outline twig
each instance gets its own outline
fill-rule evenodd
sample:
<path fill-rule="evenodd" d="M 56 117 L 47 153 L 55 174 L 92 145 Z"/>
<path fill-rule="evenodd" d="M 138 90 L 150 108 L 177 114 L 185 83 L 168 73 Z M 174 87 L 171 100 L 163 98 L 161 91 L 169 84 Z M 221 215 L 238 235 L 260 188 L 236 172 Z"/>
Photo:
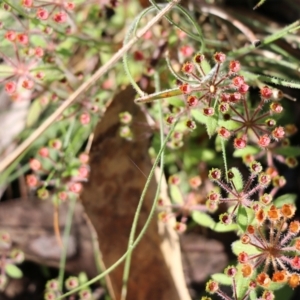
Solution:
<path fill-rule="evenodd" d="M 4 170 L 36 140 L 50 125 L 56 121 L 59 116 L 63 113 L 65 109 L 69 107 L 77 98 L 81 94 L 87 90 L 102 76 L 119 61 L 122 57 L 139 39 L 141 37 L 169 11 L 177 4 L 181 1 L 179 0 L 173 0 L 169 4 L 162 9 L 154 18 L 141 29 L 138 32 L 134 37 L 117 52 L 113 56 L 106 64 L 99 68 L 97 72 L 88 80 L 81 85 L 74 93 L 70 95 L 56 111 L 45 120 L 43 124 L 39 127 L 22 143 L 10 154 L 0 163 L 0 173 Z"/>

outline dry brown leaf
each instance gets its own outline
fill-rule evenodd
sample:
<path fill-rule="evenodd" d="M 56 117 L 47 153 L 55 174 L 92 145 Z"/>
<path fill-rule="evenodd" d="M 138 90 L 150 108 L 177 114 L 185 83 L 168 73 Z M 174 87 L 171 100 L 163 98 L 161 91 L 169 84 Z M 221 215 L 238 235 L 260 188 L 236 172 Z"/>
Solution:
<path fill-rule="evenodd" d="M 140 108 L 133 101 L 136 92 L 130 87 L 126 89 L 117 94 L 95 131 L 95 138 L 92 146 L 90 159 L 91 171 L 89 182 L 85 186 L 82 196 L 83 204 L 87 213 L 97 232 L 104 263 L 108 267 L 112 265 L 126 252 L 130 230 L 139 199 L 145 184 L 146 179 L 141 172 L 147 175 L 152 167 L 148 153 L 149 140 L 145 139 L 145 133 L 148 129 L 146 119 Z M 161 245 L 168 239 L 174 239 L 168 242 L 178 250 L 178 240 L 166 235 L 162 237 L 158 231 L 157 220 L 154 218 L 146 234 L 133 252 L 128 289 L 127 299 L 150 300 L 154 299 L 167 300 L 181 300 L 190 299 L 183 281 L 178 285 L 178 279 L 174 278 L 168 264 L 176 257 L 169 246 L 170 253 L 166 253 L 161 250 Z M 119 112 L 129 111 L 133 116 L 132 130 L 134 134 L 134 141 L 128 141 L 119 137 Z M 150 185 L 139 219 L 137 233 L 141 230 L 149 214 L 154 199 L 157 183 L 153 180 Z M 120 299 L 124 263 L 110 274 L 116 298 Z M 173 261 L 177 266 L 181 262 Z M 169 256 L 167 261 L 164 254 Z"/>

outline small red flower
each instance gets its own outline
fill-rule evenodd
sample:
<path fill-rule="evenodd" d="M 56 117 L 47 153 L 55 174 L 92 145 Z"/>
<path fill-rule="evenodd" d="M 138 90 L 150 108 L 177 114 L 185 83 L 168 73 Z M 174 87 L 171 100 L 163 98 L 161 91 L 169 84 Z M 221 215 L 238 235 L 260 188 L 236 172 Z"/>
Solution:
<path fill-rule="evenodd" d="M 259 137 L 258 141 L 258 145 L 261 147 L 265 148 L 268 147 L 271 141 L 271 140 L 268 135 L 265 134 L 265 135 Z"/>
<path fill-rule="evenodd" d="M 269 87 L 265 86 L 260 90 L 261 97 L 265 99 L 270 99 L 272 97 L 273 93 L 271 89 Z"/>
<path fill-rule="evenodd" d="M 49 17 L 49 13 L 46 9 L 42 8 L 38 8 L 38 9 L 36 13 L 36 17 L 41 20 L 47 20 Z"/>
<path fill-rule="evenodd" d="M 272 132 L 272 136 L 276 139 L 280 139 L 284 138 L 285 134 L 284 128 L 280 126 L 280 127 L 275 128 Z"/>
<path fill-rule="evenodd" d="M 236 138 L 235 137 L 234 142 L 233 144 L 236 149 L 242 149 L 246 147 L 247 143 L 245 139 L 243 138 Z"/>
<path fill-rule="evenodd" d="M 54 13 L 53 20 L 57 23 L 65 23 L 67 19 L 67 14 L 65 12 L 61 11 L 62 12 L 59 12 L 55 14 Z"/>
<path fill-rule="evenodd" d="M 242 76 L 237 76 L 233 78 L 232 81 L 233 85 L 239 87 L 243 84 L 244 84 L 244 77 Z"/>
<path fill-rule="evenodd" d="M 240 68 L 240 62 L 235 60 L 231 61 L 230 60 L 229 66 L 229 70 L 234 73 L 239 72 Z"/>
<path fill-rule="evenodd" d="M 215 61 L 218 63 L 223 63 L 226 59 L 226 55 L 223 53 L 219 52 L 215 54 L 214 57 Z"/>
<path fill-rule="evenodd" d="M 7 94 L 11 95 L 16 91 L 17 87 L 16 83 L 13 81 L 9 81 L 5 83 L 5 90 L 7 93 Z"/>
<path fill-rule="evenodd" d="M 16 40 L 17 36 L 16 32 L 14 31 L 7 31 L 4 36 L 6 39 L 12 42 Z"/>

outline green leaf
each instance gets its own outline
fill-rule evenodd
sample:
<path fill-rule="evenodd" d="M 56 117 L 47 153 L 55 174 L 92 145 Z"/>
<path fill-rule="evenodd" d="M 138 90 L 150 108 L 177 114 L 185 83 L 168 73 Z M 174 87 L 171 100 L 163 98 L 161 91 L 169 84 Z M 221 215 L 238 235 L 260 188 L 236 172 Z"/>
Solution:
<path fill-rule="evenodd" d="M 13 264 L 6 264 L 5 267 L 5 273 L 12 278 L 14 278 L 19 279 L 17 278 L 22 278 L 23 274 L 21 270 L 18 267 Z"/>
<path fill-rule="evenodd" d="M 294 293 L 294 289 L 293 291 L 289 286 L 285 284 L 286 285 L 282 286 L 284 287 L 278 290 L 275 290 L 274 295 L 275 293 L 275 299 L 279 299 L 290 300 L 292 297 Z"/>
<path fill-rule="evenodd" d="M 170 186 L 169 184 L 170 194 L 171 198 L 174 203 L 178 204 L 182 204 L 184 202 L 183 199 L 182 195 L 178 186 L 176 185 L 171 184 Z"/>
<path fill-rule="evenodd" d="M 248 225 L 248 219 L 247 215 L 246 208 L 242 206 L 239 206 L 237 214 L 237 224 L 239 225 L 243 232 L 245 232 Z"/>
<path fill-rule="evenodd" d="M 296 194 L 285 194 L 283 195 L 282 195 L 274 200 L 273 202 L 276 207 L 281 207 L 285 204 L 295 204 L 295 203 L 297 196 Z"/>
<path fill-rule="evenodd" d="M 207 123 L 206 122 L 207 132 L 209 136 L 210 139 L 216 132 L 217 127 L 218 123 L 216 119 L 212 117 L 209 117 Z"/>
<path fill-rule="evenodd" d="M 214 228 L 215 224 L 216 224 L 214 220 L 207 214 L 202 212 L 197 211 L 193 211 L 192 213 L 192 217 L 195 222 L 200 225 L 206 227 L 210 228 Z"/>
<path fill-rule="evenodd" d="M 244 244 L 239 240 L 232 243 L 232 250 L 235 255 L 238 256 L 238 254 L 244 251 L 245 252 L 250 255 L 254 254 L 258 254 L 261 253 L 257 248 L 253 246 L 248 244 Z"/>
<path fill-rule="evenodd" d="M 219 284 L 226 285 L 232 285 L 232 278 L 228 276 L 223 273 L 216 273 L 211 276 L 213 280 L 217 281 Z"/>
<path fill-rule="evenodd" d="M 41 114 L 44 109 L 42 105 L 41 104 L 39 99 L 35 99 L 30 106 L 27 116 L 26 121 L 26 125 L 27 127 L 31 127 L 38 121 L 41 116 Z"/>
<path fill-rule="evenodd" d="M 243 232 L 245 232 L 248 225 L 251 224 L 255 216 L 253 209 L 247 208 L 248 207 L 239 206 L 237 214 L 237 222 Z"/>
<path fill-rule="evenodd" d="M 230 180 L 234 185 L 235 189 L 239 192 L 241 192 L 243 189 L 243 180 L 242 176 L 240 172 L 237 168 L 234 167 L 229 170 L 230 171 L 234 174 L 234 175 L 232 179 Z"/>
<path fill-rule="evenodd" d="M 275 77 L 267 76 L 268 75 L 255 74 L 248 72 L 244 72 L 246 71 L 240 73 L 243 75 L 248 79 L 255 80 L 257 80 L 268 83 L 275 84 L 291 88 L 300 89 L 300 82 L 290 81 L 288 81 L 288 80 Z"/>
<path fill-rule="evenodd" d="M 226 225 L 220 222 L 216 223 L 212 218 L 212 217 L 207 214 L 203 212 L 195 211 L 193 211 L 191 215 L 194 221 L 198 224 L 202 226 L 207 227 L 216 232 L 226 232 L 233 231 L 238 229 L 238 226 L 235 224 Z"/>
<path fill-rule="evenodd" d="M 254 155 L 258 153 L 260 151 L 259 148 L 252 146 L 246 146 L 246 147 L 242 149 L 238 149 L 233 152 L 233 157 L 242 157 L 246 155 Z"/>
<path fill-rule="evenodd" d="M 240 123 L 237 122 L 232 120 L 225 121 L 223 120 L 219 120 L 219 121 L 218 125 L 221 126 L 222 126 L 231 131 L 232 130 L 234 130 L 240 127 Z"/>
<path fill-rule="evenodd" d="M 251 282 L 251 277 L 249 278 L 243 276 L 241 271 L 242 265 L 238 265 L 237 268 L 237 273 L 235 279 L 236 283 L 236 287 L 237 299 L 244 299 L 244 297 L 247 291 L 248 291 L 250 280 Z"/>
<path fill-rule="evenodd" d="M 288 147 L 283 147 L 275 149 L 274 150 L 275 153 L 280 154 L 286 156 L 300 156 L 300 147 L 292 146 L 286 146 Z"/>
<path fill-rule="evenodd" d="M 192 110 L 191 111 L 192 117 L 198 122 L 202 124 L 206 124 L 207 122 L 208 117 L 207 117 L 201 113 L 198 109 L 196 109 L 198 110 L 194 109 Z"/>
<path fill-rule="evenodd" d="M 198 110 L 193 109 L 191 112 L 192 115 L 195 120 L 200 123 L 206 125 L 207 131 L 208 134 L 210 138 L 215 134 L 218 123 L 215 117 L 208 117 L 204 115 Z"/>
<path fill-rule="evenodd" d="M 211 228 L 211 229 L 216 232 L 226 232 L 238 230 L 238 225 L 236 224 L 232 224 L 226 225 L 220 222 L 218 222 L 218 224 L 217 222 L 213 228 Z"/>

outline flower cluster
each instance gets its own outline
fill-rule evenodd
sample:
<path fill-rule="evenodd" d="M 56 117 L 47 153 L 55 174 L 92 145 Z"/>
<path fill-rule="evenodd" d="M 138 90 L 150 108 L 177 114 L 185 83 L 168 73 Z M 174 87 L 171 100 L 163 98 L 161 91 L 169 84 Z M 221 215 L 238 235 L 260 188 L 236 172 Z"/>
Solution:
<path fill-rule="evenodd" d="M 256 213 L 256 221 L 257 225 L 248 225 L 246 233 L 241 236 L 241 242 L 245 245 L 250 245 L 258 251 L 254 254 L 250 254 L 245 251 L 238 253 L 238 261 L 242 266 L 242 272 L 244 277 L 250 277 L 254 274 L 254 270 L 258 270 L 262 271 L 256 277 L 256 283 L 264 288 L 268 288 L 272 281 L 278 283 L 287 283 L 293 288 L 297 287 L 300 283 L 300 275 L 296 273 L 300 268 L 300 257 L 292 253 L 300 253 L 300 239 L 296 237 L 300 231 L 300 225 L 299 221 L 289 221 L 294 215 L 296 208 L 290 204 L 284 204 L 280 209 L 272 205 L 269 209 L 257 208 Z M 267 272 L 271 269 L 272 273 Z"/>
<path fill-rule="evenodd" d="M 32 189 L 37 190 L 37 196 L 42 199 L 46 199 L 52 196 L 55 198 L 55 203 L 63 202 L 73 195 L 79 195 L 82 189 L 82 182 L 86 181 L 89 174 L 89 167 L 88 163 L 89 157 L 87 153 L 81 153 L 78 159 L 74 160 L 72 168 L 65 170 L 64 165 L 65 165 L 64 156 L 62 152 L 62 142 L 58 139 L 54 139 L 49 142 L 49 146 L 40 148 L 38 154 L 35 158 L 30 159 L 29 164 L 31 171 L 31 173 L 26 176 L 27 185 Z M 54 192 L 53 196 L 50 194 L 48 187 L 50 187 Z M 53 180 L 52 178 L 60 177 L 61 181 Z M 55 170 L 56 174 L 53 173 L 52 167 L 55 166 Z"/>
<path fill-rule="evenodd" d="M 282 126 L 277 126 L 277 116 L 283 112 L 283 107 L 278 101 L 282 99 L 284 93 L 266 86 L 260 88 L 260 102 L 253 108 L 248 100 L 249 86 L 246 82 L 243 76 L 239 74 L 241 66 L 239 61 L 233 60 L 227 63 L 225 54 L 219 52 L 214 55 L 215 66 L 208 72 L 203 68 L 208 65 L 204 55 L 199 53 L 194 56 L 193 62 L 186 62 L 182 67 L 182 72 L 188 77 L 182 79 L 186 82 L 180 83 L 179 90 L 184 95 L 186 106 L 186 111 L 189 115 L 191 110 L 199 109 L 203 116 L 206 117 L 205 123 L 216 123 L 215 131 L 221 138 L 228 139 L 235 136 L 233 143 L 236 149 L 242 149 L 246 147 L 248 143 L 253 143 L 263 149 L 267 149 L 271 147 L 271 143 L 285 138 L 286 134 L 286 129 Z M 191 117 L 185 124 L 191 131 L 197 127 Z M 228 69 L 226 73 L 223 72 L 223 64 L 228 64 Z M 183 112 L 180 112 L 177 117 L 181 116 Z M 168 124 L 173 120 L 167 119 Z M 265 107 L 267 104 L 269 105 L 267 111 Z M 175 118 L 171 116 L 167 118 Z"/>

